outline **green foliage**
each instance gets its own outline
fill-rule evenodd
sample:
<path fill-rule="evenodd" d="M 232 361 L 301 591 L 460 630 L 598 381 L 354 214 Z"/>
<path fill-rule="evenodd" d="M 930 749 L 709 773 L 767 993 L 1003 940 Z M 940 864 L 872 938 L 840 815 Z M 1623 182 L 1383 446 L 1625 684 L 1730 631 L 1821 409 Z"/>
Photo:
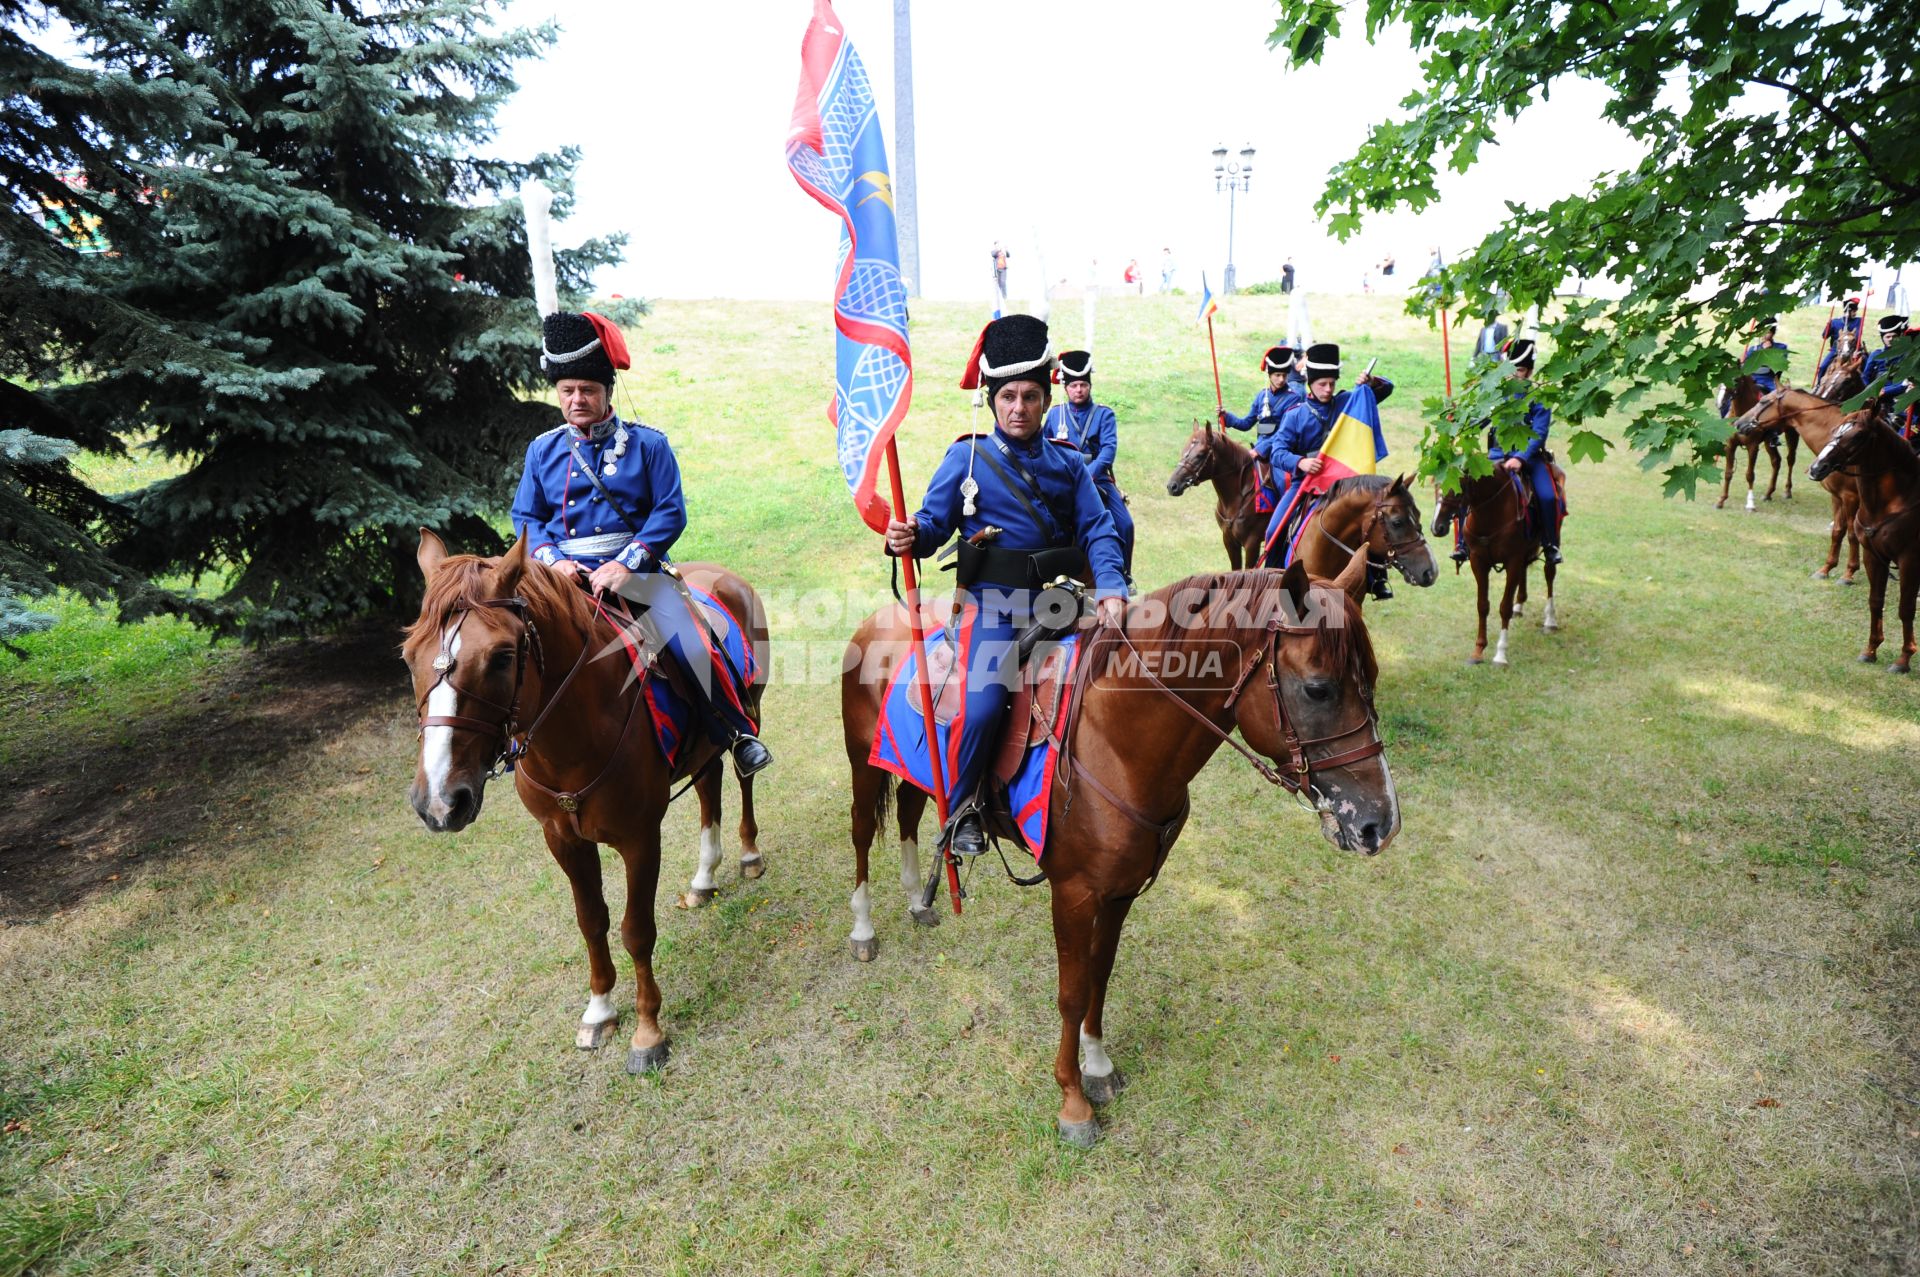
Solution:
<path fill-rule="evenodd" d="M 1240 289 L 1237 292 L 1246 295 L 1278 295 L 1282 293 L 1282 282 L 1277 280 L 1265 280 Z"/>
<path fill-rule="evenodd" d="M 1625 290 L 1617 302 L 1578 300 L 1545 321 L 1541 388 L 1558 421 L 1574 423 L 1625 410 L 1627 442 L 1664 473 L 1666 491 L 1688 493 L 1715 468 L 1726 430 L 1711 407 L 1717 389 L 1740 373 L 1737 353 L 1753 331 L 1808 296 L 1858 289 L 1868 261 L 1907 261 L 1920 254 L 1920 144 L 1908 122 L 1920 107 L 1912 58 L 1883 56 L 1884 48 L 1909 43 L 1917 22 L 1912 0 L 1877 0 L 1807 16 L 1783 8 L 1639 0 L 1556 9 L 1551 20 L 1512 0 L 1432 4 L 1409 0 L 1371 0 L 1364 12 L 1367 39 L 1403 25 L 1424 60 L 1424 83 L 1402 103 L 1398 118 L 1376 124 L 1357 153 L 1331 170 L 1317 209 L 1344 240 L 1368 214 L 1404 206 L 1418 212 L 1438 198 L 1437 166 L 1468 172 L 1501 125 L 1569 76 L 1597 82 L 1611 94 L 1603 115 L 1645 145 L 1646 157 L 1629 171 L 1601 174 L 1591 191 L 1538 208 L 1510 202 L 1507 220 L 1440 276 L 1438 295 L 1414 294 L 1413 313 L 1475 315 L 1502 289 L 1519 308 L 1550 306 L 1568 280 L 1606 277 Z M 1451 403 L 1434 408 L 1423 470 L 1452 484 L 1481 446 L 1478 435 L 1504 392 L 1481 377 Z M 1269 42 L 1298 64 L 1316 61 L 1340 27 L 1341 7 L 1323 0 L 1284 0 Z M 1596 457 L 1600 441 L 1576 435 L 1569 456 Z"/>
<path fill-rule="evenodd" d="M 514 88 L 511 66 L 551 43 L 552 28 L 495 33 L 478 3 L 402 0 L 372 8 L 249 0 L 139 0 L 110 9 L 78 3 L 57 11 L 81 36 L 95 72 L 76 71 L 34 47 L 31 14 L 0 1 L 0 75 L 26 50 L 34 59 L 3 82 L 9 104 L 47 111 L 28 72 L 70 76 L 72 117 L 48 132 L 91 140 L 106 171 L 99 208 L 115 257 L 86 257 L 40 230 L 28 213 L 55 186 L 32 139 L 0 131 L 0 175 L 13 197 L 1 246 L 65 312 L 42 303 L 34 325 L 10 336 L 10 399 L 69 426 L 42 432 L 109 453 L 138 433 L 183 471 L 111 503 L 96 497 L 74 516 L 136 580 L 182 574 L 194 581 L 235 568 L 209 620 L 258 638 L 325 625 L 369 609 L 405 606 L 416 579 L 409 548 L 418 525 L 444 528 L 466 544 L 484 545 L 486 510 L 503 503 L 523 446 L 543 417 L 521 394 L 537 381 L 530 271 L 518 202 L 504 195 L 531 178 L 555 186 L 565 215 L 573 151 L 513 163 L 484 157 L 495 111 Z M 617 257 L 618 242 L 594 241 L 558 260 L 563 293 L 582 294 L 591 269 Z M 122 117 L 96 129 L 88 111 L 116 93 L 129 100 Z M 39 427 L 9 414 L 0 424 Z"/>

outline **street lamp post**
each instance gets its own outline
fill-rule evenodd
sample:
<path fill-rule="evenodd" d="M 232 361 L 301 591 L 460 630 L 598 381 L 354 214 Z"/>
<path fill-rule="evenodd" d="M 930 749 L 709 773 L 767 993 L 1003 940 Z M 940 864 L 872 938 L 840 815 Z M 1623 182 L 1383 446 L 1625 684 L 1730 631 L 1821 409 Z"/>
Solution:
<path fill-rule="evenodd" d="M 1256 152 L 1250 143 L 1239 152 L 1237 161 L 1228 161 L 1228 149 L 1223 144 L 1213 150 L 1216 193 L 1223 191 L 1229 195 L 1229 227 L 1226 265 L 1223 282 L 1223 292 L 1230 295 L 1236 291 L 1236 270 L 1233 260 L 1233 246 L 1236 196 L 1238 192 L 1250 189 L 1251 162 Z"/>

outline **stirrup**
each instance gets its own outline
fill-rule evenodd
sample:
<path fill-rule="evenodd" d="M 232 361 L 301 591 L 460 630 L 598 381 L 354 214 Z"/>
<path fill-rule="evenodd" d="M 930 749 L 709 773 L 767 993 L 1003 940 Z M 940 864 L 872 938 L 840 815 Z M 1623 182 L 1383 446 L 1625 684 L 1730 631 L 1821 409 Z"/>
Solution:
<path fill-rule="evenodd" d="M 758 738 L 743 733 L 735 738 L 730 747 L 738 776 L 743 780 L 763 770 L 774 761 L 770 751 Z"/>
<path fill-rule="evenodd" d="M 1558 565 L 1564 562 L 1563 556 L 1560 547 L 1556 545 L 1548 545 L 1543 548 L 1543 553 L 1547 564 Z"/>
<path fill-rule="evenodd" d="M 1468 550 L 1463 544 L 1455 547 L 1451 553 L 1451 560 L 1456 563 L 1464 563 L 1469 560 L 1470 554 Z"/>

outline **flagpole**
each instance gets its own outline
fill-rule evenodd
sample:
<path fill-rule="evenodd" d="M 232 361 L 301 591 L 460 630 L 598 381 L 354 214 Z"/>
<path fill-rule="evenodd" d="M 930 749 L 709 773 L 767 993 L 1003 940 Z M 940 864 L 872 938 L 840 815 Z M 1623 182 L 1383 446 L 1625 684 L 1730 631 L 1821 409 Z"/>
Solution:
<path fill-rule="evenodd" d="M 1816 390 L 1820 384 L 1819 369 L 1819 364 L 1822 348 L 1825 344 L 1828 332 L 1838 305 L 1837 300 L 1830 304 L 1829 317 L 1827 323 L 1823 325 L 1817 338 L 1812 351 L 1814 373 L 1811 387 Z"/>
<path fill-rule="evenodd" d="M 940 828 L 944 831 L 948 818 L 949 800 L 939 748 L 925 639 L 925 629 L 922 621 L 915 558 L 909 553 L 899 556 L 906 588 L 907 605 L 923 722 L 927 745 L 934 799 Z M 888 438 L 886 454 L 894 516 L 904 521 L 908 519 L 895 438 Z M 961 913 L 961 900 L 957 869 L 951 854 L 942 849 L 955 915 Z"/>
<path fill-rule="evenodd" d="M 1443 360 L 1445 372 L 1445 389 L 1446 395 L 1450 400 L 1453 392 L 1451 377 L 1450 344 L 1448 330 L 1448 316 L 1447 311 L 1443 306 L 1440 311 L 1443 349 Z"/>
<path fill-rule="evenodd" d="M 1216 396 L 1217 412 L 1224 413 L 1224 406 L 1218 369 L 1217 350 L 1215 344 L 1211 315 L 1207 316 L 1207 328 L 1214 381 L 1216 388 Z"/>

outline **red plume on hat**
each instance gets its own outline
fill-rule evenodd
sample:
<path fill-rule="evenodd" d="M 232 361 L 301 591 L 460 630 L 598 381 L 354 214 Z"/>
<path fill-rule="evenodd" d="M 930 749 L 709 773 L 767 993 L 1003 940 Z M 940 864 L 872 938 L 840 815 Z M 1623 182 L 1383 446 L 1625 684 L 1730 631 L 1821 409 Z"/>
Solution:
<path fill-rule="evenodd" d="M 979 368 L 990 323 L 983 328 L 967 360 L 959 386 L 963 390 L 972 390 L 979 389 L 981 385 Z"/>
<path fill-rule="evenodd" d="M 583 312 L 601 342 L 602 349 L 616 370 L 626 370 L 631 368 L 631 359 L 623 334 L 617 326 L 601 315 L 591 312 Z"/>

